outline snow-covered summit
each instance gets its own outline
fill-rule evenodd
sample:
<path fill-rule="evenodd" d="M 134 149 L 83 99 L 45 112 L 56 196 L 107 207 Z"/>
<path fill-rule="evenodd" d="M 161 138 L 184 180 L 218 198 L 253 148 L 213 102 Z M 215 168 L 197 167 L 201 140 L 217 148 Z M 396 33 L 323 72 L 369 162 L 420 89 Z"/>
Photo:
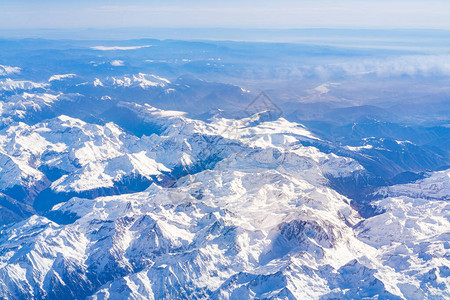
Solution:
<path fill-rule="evenodd" d="M 0 80 L 0 92 L 4 91 L 9 92 L 16 92 L 26 90 L 44 89 L 44 88 L 48 86 L 48 84 L 46 83 L 42 83 L 25 80 L 15 80 L 8 78 L 7 78 L 3 80 Z"/>
<path fill-rule="evenodd" d="M 168 79 L 156 75 L 150 74 L 139 73 L 136 75 L 127 75 L 120 77 L 116 76 L 107 78 L 102 81 L 98 79 L 94 83 L 94 85 L 103 85 L 101 86 L 109 85 L 113 87 L 139 87 L 145 89 L 152 87 L 164 87 L 171 83 Z"/>
<path fill-rule="evenodd" d="M 7 76 L 12 74 L 16 74 L 20 73 L 21 69 L 22 68 L 16 67 L 15 67 L 4 65 L 0 65 L 0 76 Z"/>

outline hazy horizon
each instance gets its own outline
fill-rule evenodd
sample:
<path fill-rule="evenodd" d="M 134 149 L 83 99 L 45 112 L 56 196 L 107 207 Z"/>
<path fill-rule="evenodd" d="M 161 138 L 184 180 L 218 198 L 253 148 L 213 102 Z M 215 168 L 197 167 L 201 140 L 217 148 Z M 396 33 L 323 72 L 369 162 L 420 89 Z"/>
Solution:
<path fill-rule="evenodd" d="M 29 0 L 5 1 L 0 4 L 0 27 L 9 29 L 18 28 L 62 28 L 95 27 L 191 27 L 275 28 L 281 29 L 310 27 L 319 28 L 417 28 L 450 29 L 450 3 L 441 0 L 425 1 L 408 1 L 404 0 L 390 1 L 373 1 L 343 0 L 338 2 L 325 0 L 317 1 L 300 1 L 284 0 L 275 2 L 250 0 L 221 2 L 172 0 L 159 3 L 137 0 L 124 2 L 100 0 L 95 2 L 83 0 L 75 3 L 51 0 L 37 2 Z"/>
<path fill-rule="evenodd" d="M 169 39 L 191 41 L 226 41 L 282 43 L 310 44 L 346 47 L 400 50 L 436 53 L 450 53 L 450 30 L 440 29 L 375 29 L 306 28 L 278 29 L 268 28 L 264 29 L 258 28 L 243 28 L 239 29 L 233 28 L 167 28 L 145 27 L 123 27 L 121 28 L 74 28 L 70 29 L 50 28 L 22 29 L 0 29 L 0 39 L 18 39 L 35 38 L 55 40 L 86 40 L 109 41 L 120 41 L 150 39 L 164 40 Z"/>

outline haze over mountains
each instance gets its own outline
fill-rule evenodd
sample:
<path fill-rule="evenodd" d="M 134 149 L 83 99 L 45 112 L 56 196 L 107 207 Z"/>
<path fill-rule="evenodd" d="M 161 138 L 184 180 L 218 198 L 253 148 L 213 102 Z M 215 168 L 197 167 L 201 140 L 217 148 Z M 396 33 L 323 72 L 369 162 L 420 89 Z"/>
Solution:
<path fill-rule="evenodd" d="M 18 39 L 4 39 L 0 41 L 0 285 L 0 298 L 172 299 L 176 298 L 205 299 L 300 299 L 305 298 L 444 299 L 449 297 L 449 162 L 450 70 L 447 52 L 431 53 L 423 49 L 364 48 L 303 44 L 162 40 L 150 39 L 118 41 Z"/>

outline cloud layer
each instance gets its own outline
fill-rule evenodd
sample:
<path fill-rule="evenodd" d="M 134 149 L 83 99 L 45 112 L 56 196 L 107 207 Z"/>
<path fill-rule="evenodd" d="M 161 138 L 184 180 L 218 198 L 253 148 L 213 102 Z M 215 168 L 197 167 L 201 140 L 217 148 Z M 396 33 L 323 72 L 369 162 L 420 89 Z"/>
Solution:
<path fill-rule="evenodd" d="M 333 64 L 320 65 L 312 66 L 300 71 L 306 75 L 313 75 L 326 78 L 336 76 L 350 76 L 373 75 L 380 77 L 416 76 L 423 77 L 445 77 L 450 76 L 450 55 L 418 55 L 416 56 L 405 56 L 393 58 L 381 59 L 370 59 L 359 61 L 352 61 Z"/>

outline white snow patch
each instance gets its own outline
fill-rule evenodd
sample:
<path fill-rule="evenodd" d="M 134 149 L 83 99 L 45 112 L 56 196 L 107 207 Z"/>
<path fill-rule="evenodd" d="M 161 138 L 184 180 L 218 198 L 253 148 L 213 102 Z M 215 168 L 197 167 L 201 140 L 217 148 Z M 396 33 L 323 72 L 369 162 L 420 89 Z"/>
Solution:
<path fill-rule="evenodd" d="M 371 145 L 365 145 L 363 146 L 345 146 L 344 148 L 348 149 L 348 150 L 357 152 L 362 150 L 365 149 L 371 149 L 374 147 Z"/>
<path fill-rule="evenodd" d="M 98 87 L 96 86 L 104 86 L 102 82 L 101 83 L 100 79 L 96 78 L 94 81 L 93 85 L 94 83 L 94 86 Z"/>
<path fill-rule="evenodd" d="M 314 93 L 318 93 L 319 95 L 326 94 L 330 91 L 332 87 L 338 86 L 340 85 L 339 83 L 335 83 L 327 82 L 328 83 L 324 83 L 316 87 L 312 90 L 310 92 Z"/>
<path fill-rule="evenodd" d="M 70 74 L 53 75 L 49 78 L 48 82 L 49 80 L 49 82 L 54 81 L 58 81 L 69 78 L 73 78 L 76 77 L 76 74 L 72 74 L 72 73 Z"/>
<path fill-rule="evenodd" d="M 150 47 L 153 45 L 144 45 L 142 46 L 97 46 L 91 47 L 91 49 L 96 50 L 104 51 L 123 50 L 135 50 L 137 49 Z"/>
<path fill-rule="evenodd" d="M 109 63 L 113 66 L 124 66 L 124 61 L 120 60 L 114 60 Z"/>

